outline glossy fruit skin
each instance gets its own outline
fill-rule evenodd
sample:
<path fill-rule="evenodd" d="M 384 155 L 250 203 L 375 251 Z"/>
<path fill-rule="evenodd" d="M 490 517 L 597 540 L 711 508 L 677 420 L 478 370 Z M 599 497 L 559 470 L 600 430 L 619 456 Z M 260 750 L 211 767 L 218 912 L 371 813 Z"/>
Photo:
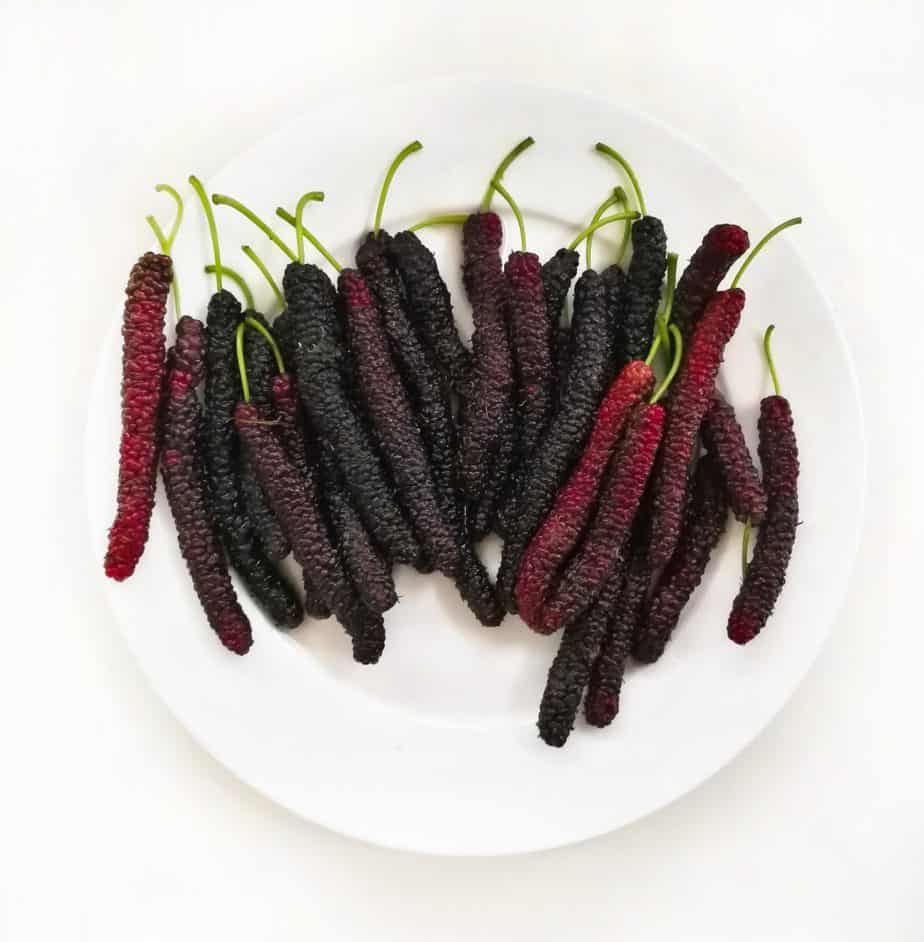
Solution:
<path fill-rule="evenodd" d="M 513 511 L 521 480 L 551 417 L 554 404 L 555 368 L 553 356 L 553 334 L 550 326 L 541 266 L 537 255 L 526 252 L 511 252 L 504 268 L 510 338 L 515 370 L 514 419 L 515 427 L 514 450 L 509 479 L 502 502 L 502 516 L 507 519 Z"/>
<path fill-rule="evenodd" d="M 240 471 L 240 444 L 234 424 L 234 410 L 240 395 L 240 376 L 235 353 L 236 332 L 242 316 L 239 301 L 226 290 L 213 295 L 208 304 L 207 326 L 204 440 L 204 451 L 211 510 L 231 565 L 241 577 L 248 591 L 278 627 L 294 628 L 302 619 L 302 607 L 293 589 L 274 567 L 260 546 L 253 526 L 244 509 Z"/>
<path fill-rule="evenodd" d="M 645 403 L 636 408 L 602 486 L 596 512 L 579 549 L 565 568 L 564 573 L 542 611 L 536 630 L 547 634 L 573 623 L 597 600 L 609 580 L 614 559 L 621 558 L 639 509 L 662 436 L 665 413 L 662 405 Z"/>
<path fill-rule="evenodd" d="M 618 713 L 625 668 L 633 640 L 639 625 L 651 578 L 644 546 L 645 527 L 637 521 L 628 555 L 625 574 L 617 602 L 614 607 L 599 654 L 591 672 L 584 703 L 585 720 L 591 725 L 602 728 L 609 725 Z"/>
<path fill-rule="evenodd" d="M 324 272 L 316 267 L 293 262 L 287 266 L 284 277 L 284 287 L 294 346 L 294 363 L 298 389 L 304 410 L 321 443 L 334 454 L 355 507 L 376 543 L 393 562 L 417 563 L 420 553 L 419 546 L 395 496 L 393 485 L 375 448 L 366 420 L 360 413 L 347 382 L 343 361 L 347 357 L 343 345 L 343 329 L 338 317 L 336 292 Z"/>
<path fill-rule="evenodd" d="M 104 568 L 107 576 L 118 581 L 128 578 L 134 571 L 146 545 L 155 495 L 159 442 L 158 420 L 165 375 L 165 346 L 164 325 L 167 299 L 173 275 L 172 262 L 168 256 L 149 252 L 141 256 L 132 268 L 127 284 L 122 329 L 123 345 L 121 399 L 121 431 L 116 515 L 109 533 Z"/>
<path fill-rule="evenodd" d="M 491 513 L 480 512 L 491 525 L 494 509 L 506 484 L 513 455 L 513 365 L 505 316 L 506 293 L 500 253 L 503 231 L 499 217 L 492 212 L 470 214 L 463 227 L 463 282 L 472 307 L 474 330 L 472 338 L 472 367 L 461 411 L 460 474 L 462 489 L 473 517 L 479 514 L 479 506 L 486 495 L 491 502 Z"/>
<path fill-rule="evenodd" d="M 798 449 L 790 404 L 786 398 L 776 395 L 763 399 L 758 423 L 759 441 L 758 452 L 760 457 L 767 496 L 767 512 L 754 544 L 754 552 L 728 622 L 728 637 L 737 644 L 745 644 L 758 635 L 771 615 L 784 585 L 799 522 L 798 480 L 799 470 Z"/>
<path fill-rule="evenodd" d="M 649 557 L 653 570 L 667 563 L 675 551 L 680 534 L 688 486 L 688 471 L 700 427 L 711 402 L 717 374 L 722 361 L 725 347 L 737 328 L 745 302 L 745 293 L 738 288 L 713 294 L 700 321 L 694 329 L 680 368 L 671 388 L 663 443 L 653 483 L 652 527 Z"/>
<path fill-rule="evenodd" d="M 654 378 L 651 368 L 641 361 L 631 361 L 620 373 L 611 385 L 598 410 L 590 436 L 579 460 L 566 483 L 557 494 L 552 508 L 532 539 L 522 560 L 517 581 L 516 596 L 520 616 L 530 625 L 540 625 L 543 606 L 555 579 L 576 549 L 595 508 L 602 480 L 634 408 L 653 390 Z"/>
<path fill-rule="evenodd" d="M 715 392 L 703 422 L 701 432 L 704 443 L 712 455 L 719 469 L 732 510 L 738 520 L 758 525 L 762 522 L 766 511 L 766 497 L 760 477 L 751 455 L 733 407 L 720 393 Z"/>
<path fill-rule="evenodd" d="M 679 543 L 669 563 L 665 568 L 647 605 L 639 630 L 633 642 L 633 657 L 644 663 L 653 663 L 661 656 L 686 605 L 701 581 L 711 555 L 727 525 L 729 502 L 718 463 L 712 454 L 707 453 L 698 461 Z"/>
<path fill-rule="evenodd" d="M 457 494 L 458 476 L 458 441 L 450 385 L 440 372 L 432 353 L 420 337 L 408 313 L 409 303 L 406 290 L 392 261 L 393 238 L 381 229 L 377 234 L 368 233 L 357 253 L 357 264 L 374 296 L 390 346 L 391 352 L 405 387 L 426 446 L 433 478 L 441 497 L 456 518 L 460 508 Z"/>
<path fill-rule="evenodd" d="M 549 672 L 540 706 L 538 724 L 540 736 L 545 743 L 554 747 L 563 747 L 573 728 L 575 719 L 594 664 L 598 658 L 621 587 L 623 562 L 617 558 L 614 562 L 613 576 L 599 598 L 585 615 L 565 629 L 558 651 Z"/>
<path fill-rule="evenodd" d="M 671 320 L 681 332 L 685 345 L 688 341 L 693 329 L 702 317 L 706 307 L 733 263 L 749 249 L 749 240 L 747 232 L 739 226 L 731 224 L 720 224 L 712 227 L 706 234 L 685 268 L 677 284 L 672 305 Z"/>
<path fill-rule="evenodd" d="M 169 505 L 175 522 L 179 544 L 197 595 L 211 627 L 226 648 L 239 655 L 246 654 L 252 643 L 251 626 L 237 599 L 228 571 L 220 541 L 208 509 L 209 504 L 201 443 L 202 414 L 196 390 L 204 371 L 205 330 L 199 321 L 184 316 L 177 325 L 177 339 L 167 380 L 164 404 L 164 440 L 160 458 L 161 470 Z"/>
<path fill-rule="evenodd" d="M 352 639 L 354 659 L 365 664 L 377 663 L 384 647 L 385 634 L 381 616 L 368 610 L 358 598 L 330 540 L 316 493 L 305 486 L 305 480 L 287 454 L 271 423 L 274 417 L 269 408 L 242 402 L 235 409 L 234 421 L 273 509 L 285 529 L 297 562 L 310 573 L 312 582 Z"/>
<path fill-rule="evenodd" d="M 555 496 L 567 477 L 574 462 L 580 454 L 592 427 L 596 411 L 613 375 L 612 362 L 613 338 L 606 312 L 604 285 L 598 273 L 587 269 L 576 283 L 571 338 L 572 358 L 560 405 L 536 450 L 535 458 L 523 481 L 515 519 L 504 546 L 498 580 L 501 599 L 510 611 L 516 611 L 515 586 L 522 555 L 536 531 L 551 509 Z"/>
<path fill-rule="evenodd" d="M 413 232 L 403 231 L 396 234 L 389 244 L 389 255 L 400 276 L 406 292 L 408 313 L 419 335 L 432 353 L 445 380 L 456 393 L 464 396 L 471 368 L 471 355 L 460 339 L 454 318 L 450 293 L 441 275 L 434 255 Z"/>
<path fill-rule="evenodd" d="M 653 340 L 654 320 L 660 302 L 661 290 L 667 263 L 667 239 L 661 219 L 651 216 L 646 216 L 632 223 L 632 256 L 627 270 L 622 317 L 619 326 L 616 346 L 620 357 L 619 365 L 630 360 L 645 358 Z"/>

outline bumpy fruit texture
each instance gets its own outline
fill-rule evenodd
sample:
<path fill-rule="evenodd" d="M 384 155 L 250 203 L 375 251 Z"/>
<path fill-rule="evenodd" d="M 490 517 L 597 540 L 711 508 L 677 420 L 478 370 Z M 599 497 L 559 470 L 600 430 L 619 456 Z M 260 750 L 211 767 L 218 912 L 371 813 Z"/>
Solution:
<path fill-rule="evenodd" d="M 502 228 L 499 217 L 493 212 L 471 214 L 463 227 L 463 278 L 465 289 L 472 306 L 474 329 L 471 373 L 462 407 L 460 470 L 463 491 L 470 506 L 476 508 L 491 484 L 504 486 L 508 477 L 512 448 L 508 439 L 513 429 L 512 419 L 513 366 L 504 314 L 505 288 L 500 254 Z"/>
<path fill-rule="evenodd" d="M 240 304 L 231 293 L 224 291 L 214 294 L 209 302 L 207 320 L 204 450 L 211 511 L 232 567 L 239 573 L 248 591 L 277 626 L 291 628 L 301 623 L 302 609 L 295 591 L 274 567 L 260 546 L 253 526 L 244 509 L 240 471 L 240 445 L 234 425 L 234 410 L 240 395 L 240 376 L 235 353 L 236 332 L 241 318 Z"/>
<path fill-rule="evenodd" d="M 167 298 L 173 273 L 171 260 L 168 256 L 147 252 L 132 267 L 127 286 L 122 329 L 123 349 L 121 399 L 122 428 L 120 442 L 116 516 L 109 532 L 104 568 L 107 576 L 118 581 L 126 579 L 134 572 L 147 540 L 155 492 L 159 440 L 158 421 L 165 371 L 165 348 L 164 325 Z"/>
<path fill-rule="evenodd" d="M 393 486 L 376 451 L 364 418 L 360 415 L 347 384 L 343 367 L 345 356 L 334 288 L 325 274 L 315 266 L 291 263 L 284 274 L 284 288 L 295 349 L 294 358 L 298 390 L 306 414 L 322 445 L 332 451 L 342 472 L 355 507 L 374 540 L 394 562 L 416 563 L 421 552 L 411 528 L 396 499 Z"/>
<path fill-rule="evenodd" d="M 610 330 L 613 336 L 613 370 L 620 370 L 622 366 L 631 361 L 624 352 L 625 334 L 623 329 L 625 313 L 627 304 L 626 289 L 627 282 L 626 275 L 618 264 L 612 264 L 602 271 L 601 276 L 605 289 L 607 317 L 610 323 Z"/>
<path fill-rule="evenodd" d="M 602 487 L 596 513 L 579 550 L 566 567 L 559 583 L 543 610 L 538 628 L 543 633 L 551 633 L 574 622 L 592 605 L 602 592 L 612 571 L 614 558 L 621 557 L 639 508 L 661 439 L 664 421 L 664 408 L 659 404 L 644 404 L 637 407 Z"/>
<path fill-rule="evenodd" d="M 567 332 L 562 336 L 562 315 L 568 292 L 578 270 L 580 258 L 576 251 L 562 247 L 542 265 L 541 275 L 543 284 L 549 329 L 553 363 L 555 367 L 553 394 L 556 402 L 558 395 L 558 385 L 564 375 L 559 367 L 567 346 Z"/>
<path fill-rule="evenodd" d="M 641 361 L 633 361 L 626 366 L 612 384 L 598 410 L 593 429 L 579 461 L 565 485 L 556 496 L 553 507 L 535 535 L 523 557 L 517 581 L 517 603 L 522 618 L 530 625 L 540 625 L 543 605 L 555 579 L 576 548 L 595 507 L 601 481 L 619 442 L 632 411 L 653 388 L 654 378 L 650 367 Z"/>
<path fill-rule="evenodd" d="M 731 224 L 720 224 L 710 228 L 684 270 L 677 284 L 671 310 L 671 320 L 681 332 L 685 345 L 704 312 L 706 307 L 733 263 L 749 249 L 749 240 L 747 232 L 739 226 Z"/>
<path fill-rule="evenodd" d="M 666 249 L 667 241 L 663 225 L 657 217 L 646 216 L 632 223 L 632 255 L 627 272 L 625 289 L 623 293 L 624 303 L 616 344 L 622 363 L 635 359 L 644 359 L 652 343 L 655 316 L 660 300 L 661 288 L 667 264 Z"/>
<path fill-rule="evenodd" d="M 592 427 L 597 408 L 612 378 L 613 335 L 606 315 L 604 286 L 599 274 L 589 269 L 583 273 L 576 284 L 571 342 L 571 362 L 560 406 L 535 452 L 535 459 L 524 478 L 515 518 L 504 546 L 498 580 L 502 601 L 510 611 L 516 611 L 515 585 L 522 556 L 534 534 L 550 510 L 556 495 L 581 451 Z"/>
<path fill-rule="evenodd" d="M 701 431 L 705 444 L 714 457 L 720 471 L 732 510 L 738 520 L 758 525 L 762 522 L 766 511 L 766 496 L 758 473 L 732 406 L 722 395 L 715 392 L 703 422 Z"/>
<path fill-rule="evenodd" d="M 521 480 L 552 414 L 555 376 L 552 348 L 553 336 L 550 327 L 541 267 L 537 255 L 525 252 L 511 252 L 504 270 L 507 289 L 509 325 L 516 380 L 514 400 L 515 440 L 511 471 L 504 501 L 514 500 Z M 504 516 L 510 516 L 505 507 Z"/>
<path fill-rule="evenodd" d="M 408 313 L 408 297 L 391 257 L 394 239 L 381 229 L 377 234 L 369 233 L 357 252 L 357 264 L 372 292 L 381 316 L 384 329 L 389 339 L 391 352 L 406 389 L 427 449 L 431 470 L 446 512 L 450 513 L 454 521 L 459 521 L 457 433 L 449 383 L 441 376 L 433 355 L 418 334 Z"/>
<path fill-rule="evenodd" d="M 471 364 L 471 355 L 460 339 L 454 318 L 450 293 L 439 271 L 435 257 L 413 232 L 403 231 L 395 235 L 389 246 L 389 254 L 401 277 L 407 296 L 407 309 L 419 334 L 433 354 L 445 379 L 458 394 L 465 395 Z"/>
<path fill-rule="evenodd" d="M 375 663 L 381 655 L 385 638 L 382 617 L 364 607 L 354 591 L 330 540 L 316 494 L 304 486 L 305 482 L 271 426 L 272 415 L 267 408 L 241 402 L 235 410 L 235 424 L 248 451 L 260 481 L 278 518 L 282 522 L 298 563 L 311 574 L 311 583 L 324 593 L 324 599 L 353 641 L 354 658 L 361 663 Z"/>
<path fill-rule="evenodd" d="M 753 558 L 748 566 L 743 584 L 734 603 L 728 624 L 728 637 L 738 644 L 746 644 L 761 631 L 772 613 L 784 585 L 799 522 L 798 491 L 799 459 L 792 414 L 788 401 L 783 396 L 771 396 L 762 400 L 758 425 L 759 437 L 758 451 L 762 465 L 767 498 L 767 512 L 755 543 Z"/>
<path fill-rule="evenodd" d="M 666 564 L 675 551 L 679 538 L 687 492 L 688 470 L 699 430 L 712 398 L 716 379 L 725 347 L 737 328 L 745 302 L 745 294 L 740 288 L 716 293 L 708 304 L 701 320 L 694 330 L 680 369 L 671 389 L 664 441 L 654 479 L 651 541 L 649 559 L 654 570 Z"/>
<path fill-rule="evenodd" d="M 625 668 L 633 639 L 641 619 L 642 610 L 650 583 L 651 574 L 640 535 L 646 531 L 637 522 L 626 567 L 626 574 L 598 656 L 592 669 L 584 702 L 585 718 L 589 724 L 601 728 L 609 725 L 618 713 Z"/>
<path fill-rule="evenodd" d="M 366 282 L 358 271 L 344 268 L 339 277 L 339 288 L 364 405 L 380 452 L 384 457 L 396 486 L 399 500 L 414 528 L 418 541 L 426 550 L 440 570 L 452 578 L 457 572 L 458 554 L 450 525 L 443 519 L 424 444 L 399 374 L 392 359 L 386 334 Z"/>
<path fill-rule="evenodd" d="M 179 544 L 197 595 L 210 625 L 223 645 L 236 654 L 245 655 L 252 643 L 251 627 L 238 601 L 228 573 L 224 555 L 215 527 L 209 515 L 200 437 L 202 416 L 196 389 L 202 377 L 205 341 L 202 323 L 183 317 L 177 326 L 177 341 L 171 369 L 167 379 L 164 415 L 164 445 L 161 455 L 161 469 L 170 508 L 175 521 Z"/>
<path fill-rule="evenodd" d="M 729 503 L 717 461 L 711 454 L 707 454 L 698 461 L 680 540 L 672 558 L 662 573 L 654 593 L 648 604 L 638 632 L 633 643 L 633 656 L 641 662 L 652 663 L 661 656 L 685 606 L 701 582 L 712 552 L 719 540 L 727 524 Z"/>
<path fill-rule="evenodd" d="M 540 706 L 538 724 L 540 735 L 545 743 L 554 747 L 562 747 L 569 737 L 593 666 L 598 657 L 621 588 L 623 563 L 615 558 L 613 577 L 599 598 L 587 614 L 565 630 L 556 656 L 550 669 Z"/>

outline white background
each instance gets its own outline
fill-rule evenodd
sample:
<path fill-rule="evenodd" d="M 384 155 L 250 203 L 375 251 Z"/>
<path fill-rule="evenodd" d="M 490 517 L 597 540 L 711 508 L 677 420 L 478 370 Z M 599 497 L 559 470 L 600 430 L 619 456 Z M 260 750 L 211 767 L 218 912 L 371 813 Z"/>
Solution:
<path fill-rule="evenodd" d="M 922 509 L 919 480 L 924 283 L 920 249 L 924 17 L 920 3 L 582 3 L 445 3 L 224 4 L 221 3 L 0 4 L 2 143 L 2 457 L 4 610 L 0 664 L 0 940 L 372 939 L 559 938 L 657 940 L 916 940 L 924 937 L 924 763 L 921 749 L 923 633 L 917 598 Z M 865 537 L 848 602 L 815 668 L 782 714 L 748 750 L 706 785 L 657 815 L 580 846 L 518 858 L 475 860 L 416 857 L 363 846 L 301 822 L 250 792 L 197 748 L 145 685 L 101 599 L 99 562 L 87 553 L 81 453 L 87 393 L 101 333 L 120 309 L 125 272 L 148 240 L 142 217 L 153 208 L 152 182 L 210 174 L 250 143 L 336 88 L 464 71 L 547 81 L 614 98 L 666 122 L 712 151 L 767 206 L 807 217 L 798 242 L 836 308 L 856 360 L 868 426 L 871 489 Z"/>

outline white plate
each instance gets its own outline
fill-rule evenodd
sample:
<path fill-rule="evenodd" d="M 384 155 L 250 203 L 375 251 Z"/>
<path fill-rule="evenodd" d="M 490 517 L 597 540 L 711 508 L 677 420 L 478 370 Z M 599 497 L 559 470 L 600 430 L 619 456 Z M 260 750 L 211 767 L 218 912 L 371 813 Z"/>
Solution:
<path fill-rule="evenodd" d="M 853 372 L 834 317 L 795 249 L 798 229 L 775 240 L 743 280 L 749 299 L 742 326 L 730 346 L 723 378 L 745 424 L 753 429 L 760 399 L 769 389 L 757 339 L 767 322 L 777 323 L 775 349 L 783 386 L 794 405 L 802 459 L 802 524 L 785 592 L 770 625 L 755 642 L 742 649 L 725 640 L 725 619 L 739 580 L 739 527 L 730 526 L 702 589 L 696 595 L 663 658 L 655 667 L 629 670 L 619 717 L 607 731 L 578 726 L 564 750 L 548 749 L 535 734 L 536 709 L 558 638 L 539 638 L 513 617 L 496 630 L 477 626 L 444 578 L 399 572 L 400 605 L 387 615 L 388 643 L 380 665 L 366 669 L 351 662 L 349 642 L 334 621 L 308 622 L 292 634 L 278 633 L 245 601 L 254 623 L 255 644 L 246 659 L 225 653 L 208 629 L 190 587 L 161 491 L 148 548 L 134 579 L 121 585 L 99 578 L 130 646 L 162 699 L 207 750 L 254 788 L 307 819 L 376 844 L 441 854 L 503 854 L 553 847 L 608 832 L 661 807 L 709 777 L 748 743 L 785 703 L 819 651 L 841 601 L 856 547 L 865 487 L 865 446 Z M 566 242 L 620 177 L 614 166 L 591 149 L 602 138 L 633 159 L 651 212 L 662 217 L 682 265 L 712 223 L 734 220 L 756 237 L 800 207 L 778 205 L 768 217 L 727 173 L 700 150 L 653 122 L 605 103 L 564 92 L 475 80 L 455 80 L 380 90 L 320 107 L 250 150 L 206 183 L 209 190 L 234 194 L 270 219 L 278 202 L 291 207 L 302 190 L 324 188 L 328 202 L 308 207 L 307 222 L 344 262 L 369 224 L 380 179 L 394 152 L 416 136 L 426 147 L 402 167 L 393 185 L 385 222 L 393 232 L 432 211 L 469 208 L 476 202 L 496 161 L 520 137 L 532 133 L 538 143 L 509 170 L 506 183 L 525 209 L 530 247 L 545 256 Z M 118 431 L 119 337 L 115 326 L 101 355 L 89 416 L 87 446 L 90 518 L 99 559 L 112 513 Z M 190 193 L 176 256 L 187 312 L 201 314 L 211 286 L 199 272 L 209 253 L 200 211 Z M 267 306 L 271 295 L 237 247 L 248 240 L 281 272 L 283 258 L 228 208 L 216 212 L 226 260 L 246 274 Z M 424 238 L 437 252 L 467 332 L 468 314 L 458 275 L 458 230 L 429 230 Z M 607 239 L 598 240 L 596 263 L 608 261 Z M 508 246 L 517 239 L 508 214 Z"/>

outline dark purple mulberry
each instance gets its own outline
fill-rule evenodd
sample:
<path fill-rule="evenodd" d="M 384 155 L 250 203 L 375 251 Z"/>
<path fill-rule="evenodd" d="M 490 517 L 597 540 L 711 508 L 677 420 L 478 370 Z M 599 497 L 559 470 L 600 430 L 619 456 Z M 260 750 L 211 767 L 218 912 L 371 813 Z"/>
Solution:
<path fill-rule="evenodd" d="M 717 461 L 708 453 L 698 461 L 679 543 L 670 561 L 664 570 L 646 610 L 633 643 L 633 655 L 639 661 L 652 663 L 661 656 L 686 604 L 701 581 L 710 557 L 726 526 L 729 506 Z"/>

